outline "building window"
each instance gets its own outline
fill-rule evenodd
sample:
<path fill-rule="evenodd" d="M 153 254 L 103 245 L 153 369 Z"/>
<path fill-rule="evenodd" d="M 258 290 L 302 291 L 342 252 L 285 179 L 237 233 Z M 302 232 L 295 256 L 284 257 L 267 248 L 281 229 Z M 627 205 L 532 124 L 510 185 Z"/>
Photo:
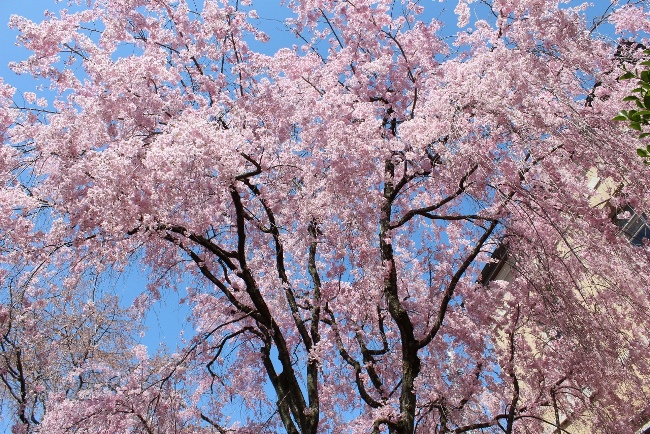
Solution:
<path fill-rule="evenodd" d="M 493 261 L 486 264 L 483 268 L 480 276 L 478 280 L 482 285 L 486 285 L 493 280 L 495 280 L 508 260 L 507 245 L 500 242 L 496 249 L 492 253 L 490 257 Z"/>
<path fill-rule="evenodd" d="M 627 205 L 615 215 L 614 222 L 620 229 L 621 233 L 634 245 L 640 246 L 643 245 L 643 239 L 646 238 L 650 240 L 650 227 L 647 216 L 643 213 L 637 213 L 632 206 Z"/>

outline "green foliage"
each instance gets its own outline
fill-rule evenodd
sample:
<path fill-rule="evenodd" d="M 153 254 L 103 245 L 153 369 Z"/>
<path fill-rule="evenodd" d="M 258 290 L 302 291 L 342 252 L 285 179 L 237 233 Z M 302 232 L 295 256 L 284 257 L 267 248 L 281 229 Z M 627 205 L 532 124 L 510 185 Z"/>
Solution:
<path fill-rule="evenodd" d="M 637 87 L 632 90 L 630 95 L 624 98 L 623 101 L 635 102 L 636 109 L 620 111 L 613 120 L 628 122 L 630 128 L 639 132 L 639 138 L 644 138 L 650 136 L 650 96 L 650 61 L 642 61 L 637 65 L 647 68 L 640 71 L 636 69 L 633 71 L 628 71 L 618 78 L 621 80 L 628 80 L 635 79 L 637 82 Z M 637 153 L 640 157 L 644 158 L 644 162 L 650 165 L 650 144 L 645 148 L 638 148 Z M 650 49 L 642 51 L 645 56 L 650 56 Z"/>

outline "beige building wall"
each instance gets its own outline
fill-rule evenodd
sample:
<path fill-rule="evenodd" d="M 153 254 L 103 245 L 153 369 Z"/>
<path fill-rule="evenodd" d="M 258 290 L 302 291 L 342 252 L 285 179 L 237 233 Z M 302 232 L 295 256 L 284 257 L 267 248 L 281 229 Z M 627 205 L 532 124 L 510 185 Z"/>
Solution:
<path fill-rule="evenodd" d="M 598 434 L 594 429 L 595 415 L 586 410 L 584 413 L 570 415 L 560 414 L 560 429 L 547 423 L 542 434 Z M 590 205 L 595 208 L 600 208 L 608 206 L 609 200 L 622 187 L 609 179 L 599 179 L 594 168 L 586 173 L 589 186 L 593 192 L 589 199 Z M 489 264 L 484 268 L 480 280 L 484 284 L 493 280 L 511 281 L 514 264 L 507 258 L 505 246 L 499 246 L 491 256 L 497 261 Z M 638 402 L 629 404 L 639 406 L 639 415 L 632 421 L 620 421 L 627 426 L 631 422 L 637 434 L 650 434 L 650 403 Z M 531 329 L 531 334 L 526 337 L 529 344 L 534 348 L 536 342 L 540 341 L 539 336 L 534 336 Z M 544 419 L 548 421 L 555 421 L 555 413 L 553 408 L 549 405 L 548 414 Z M 630 393 L 624 394 L 624 385 L 612 385 L 612 387 L 620 388 L 621 396 L 630 396 Z M 496 340 L 506 343 L 507 339 L 505 335 Z M 650 381 L 649 379 L 647 392 L 650 392 Z"/>

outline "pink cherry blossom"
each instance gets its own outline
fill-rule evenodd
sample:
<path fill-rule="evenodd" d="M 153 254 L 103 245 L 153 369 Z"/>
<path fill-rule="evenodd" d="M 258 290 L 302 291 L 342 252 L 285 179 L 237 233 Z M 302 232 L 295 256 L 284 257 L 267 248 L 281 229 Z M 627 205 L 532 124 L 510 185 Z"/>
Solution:
<path fill-rule="evenodd" d="M 101 0 L 48 16 L 40 23 L 13 16 L 10 23 L 29 56 L 12 64 L 14 71 L 38 77 L 48 91 L 16 93 L 7 80 L 0 82 L 0 166 L 1 296 L 0 307 L 2 401 L 17 432 L 44 433 L 386 433 L 545 432 L 582 420 L 595 432 L 635 433 L 649 396 L 650 260 L 643 212 L 650 209 L 649 171 L 634 151 L 642 145 L 633 133 L 613 121 L 634 84 L 616 79 L 643 56 L 636 48 L 648 45 L 648 5 L 572 6 L 553 0 L 515 0 L 426 2 L 382 0 L 289 0 L 283 7 L 288 20 L 268 28 L 262 1 L 189 1 Z M 195 334 L 183 336 L 177 348 L 156 352 L 139 343 L 139 321 L 154 304 L 182 286 Z M 149 284 L 129 308 L 109 291 L 111 277 L 131 266 L 145 271 Z M 612 22 L 625 40 L 602 37 L 594 26 Z M 460 30 L 436 20 L 442 9 L 456 11 Z M 285 48 L 257 50 L 267 39 Z"/>

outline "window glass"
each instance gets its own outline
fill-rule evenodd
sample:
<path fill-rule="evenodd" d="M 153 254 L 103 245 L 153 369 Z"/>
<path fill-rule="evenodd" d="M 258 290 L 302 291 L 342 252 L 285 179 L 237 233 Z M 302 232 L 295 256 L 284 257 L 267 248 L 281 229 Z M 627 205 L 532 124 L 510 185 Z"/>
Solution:
<path fill-rule="evenodd" d="M 622 234 L 626 236 L 631 243 L 639 246 L 643 245 L 643 239 L 646 238 L 650 239 L 650 227 L 647 216 L 641 213 L 636 213 L 633 207 L 627 204 L 624 208 L 619 210 L 615 215 L 614 222 L 620 229 Z"/>

